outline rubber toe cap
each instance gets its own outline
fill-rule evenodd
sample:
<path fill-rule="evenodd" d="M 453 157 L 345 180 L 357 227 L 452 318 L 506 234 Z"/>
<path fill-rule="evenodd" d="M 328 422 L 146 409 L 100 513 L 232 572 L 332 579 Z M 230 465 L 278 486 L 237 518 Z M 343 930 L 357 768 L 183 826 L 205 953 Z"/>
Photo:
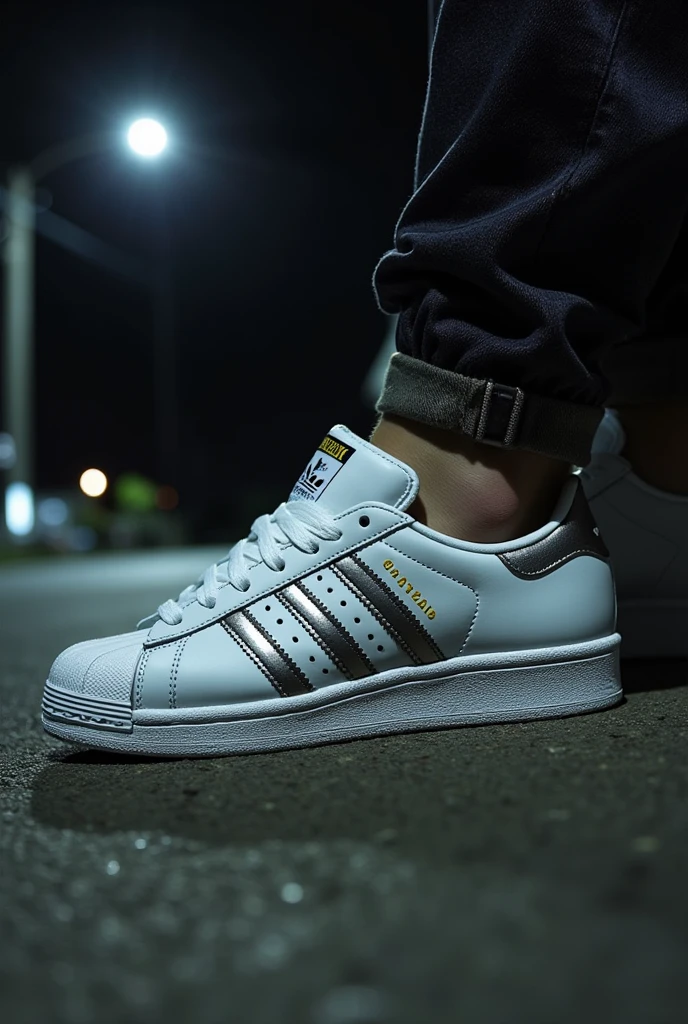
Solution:
<path fill-rule="evenodd" d="M 136 668 L 142 651 L 145 630 L 132 633 L 79 643 L 69 648 L 59 655 L 51 668 L 49 682 L 60 689 L 107 700 L 121 702 L 130 701 Z"/>

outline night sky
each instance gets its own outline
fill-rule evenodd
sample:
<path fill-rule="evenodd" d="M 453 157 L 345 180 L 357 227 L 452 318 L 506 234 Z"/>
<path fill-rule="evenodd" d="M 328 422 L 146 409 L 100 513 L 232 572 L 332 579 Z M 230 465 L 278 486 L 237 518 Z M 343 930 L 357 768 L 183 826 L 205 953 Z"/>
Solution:
<path fill-rule="evenodd" d="M 235 528 L 261 504 L 281 501 L 324 432 L 337 420 L 366 433 L 374 420 L 359 398 L 360 385 L 386 328 L 370 288 L 374 265 L 391 242 L 394 223 L 412 188 L 413 161 L 428 65 L 425 0 L 348 0 L 344 2 L 255 0 L 214 4 L 188 2 L 164 4 L 4 4 L 2 54 L 4 104 L 2 165 L 27 159 L 67 137 L 125 127 L 136 116 L 157 115 L 171 131 L 172 151 L 158 162 L 144 165 L 122 147 L 68 166 L 45 180 L 50 209 L 150 266 L 164 267 L 171 285 L 167 312 L 175 326 L 166 383 L 155 390 L 152 292 L 40 239 L 37 254 L 37 327 L 38 487 L 42 491 L 73 486 L 84 468 L 94 464 L 112 475 L 131 469 L 178 487 L 185 509 L 201 529 Z"/>

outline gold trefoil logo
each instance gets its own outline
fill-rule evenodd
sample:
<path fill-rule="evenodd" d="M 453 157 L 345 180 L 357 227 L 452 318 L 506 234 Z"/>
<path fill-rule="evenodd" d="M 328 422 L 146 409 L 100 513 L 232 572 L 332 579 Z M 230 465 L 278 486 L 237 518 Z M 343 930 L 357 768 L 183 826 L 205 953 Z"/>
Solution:
<path fill-rule="evenodd" d="M 413 584 L 409 582 L 405 576 L 400 576 L 400 572 L 391 560 L 386 560 L 383 564 L 384 569 L 388 571 L 390 575 L 396 582 L 399 587 L 405 589 L 408 594 L 420 610 L 424 612 L 429 619 L 434 619 L 436 615 L 435 609 L 428 605 L 428 601 L 422 596 L 421 592 L 415 589 Z"/>

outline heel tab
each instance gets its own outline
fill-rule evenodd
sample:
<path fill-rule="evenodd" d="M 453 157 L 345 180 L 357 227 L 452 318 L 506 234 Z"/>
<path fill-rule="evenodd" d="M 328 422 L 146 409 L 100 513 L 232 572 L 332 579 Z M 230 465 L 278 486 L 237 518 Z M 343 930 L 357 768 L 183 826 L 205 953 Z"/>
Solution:
<path fill-rule="evenodd" d="M 602 537 L 592 511 L 582 483 L 579 478 L 576 478 L 576 488 L 568 514 L 562 522 L 562 527 L 569 525 L 575 531 L 581 543 L 592 549 L 597 556 L 606 559 L 610 559 L 610 554 Z"/>

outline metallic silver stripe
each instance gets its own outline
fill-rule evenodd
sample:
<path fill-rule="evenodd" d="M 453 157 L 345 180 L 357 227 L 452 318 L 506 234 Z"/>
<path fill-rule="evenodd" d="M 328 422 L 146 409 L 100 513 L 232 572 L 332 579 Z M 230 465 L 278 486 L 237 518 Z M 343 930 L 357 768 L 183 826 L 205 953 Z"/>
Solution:
<path fill-rule="evenodd" d="M 320 645 L 333 662 L 338 665 L 350 679 L 360 679 L 375 673 L 375 669 L 363 650 L 342 624 L 315 595 L 302 585 L 290 585 L 277 595 Z"/>
<path fill-rule="evenodd" d="M 240 640 L 248 647 L 255 658 L 263 667 L 266 673 L 280 693 L 285 696 L 291 696 L 311 692 L 313 688 L 305 675 L 285 652 L 268 634 L 256 619 L 248 611 L 240 611 L 228 616 L 223 623 L 228 631 L 233 631 Z"/>
<path fill-rule="evenodd" d="M 384 628 L 399 640 L 400 644 L 420 664 L 432 663 L 444 659 L 444 654 L 424 627 L 417 619 L 410 609 L 405 606 L 382 579 L 356 556 L 342 558 L 330 568 L 342 577 L 362 594 Z"/>

